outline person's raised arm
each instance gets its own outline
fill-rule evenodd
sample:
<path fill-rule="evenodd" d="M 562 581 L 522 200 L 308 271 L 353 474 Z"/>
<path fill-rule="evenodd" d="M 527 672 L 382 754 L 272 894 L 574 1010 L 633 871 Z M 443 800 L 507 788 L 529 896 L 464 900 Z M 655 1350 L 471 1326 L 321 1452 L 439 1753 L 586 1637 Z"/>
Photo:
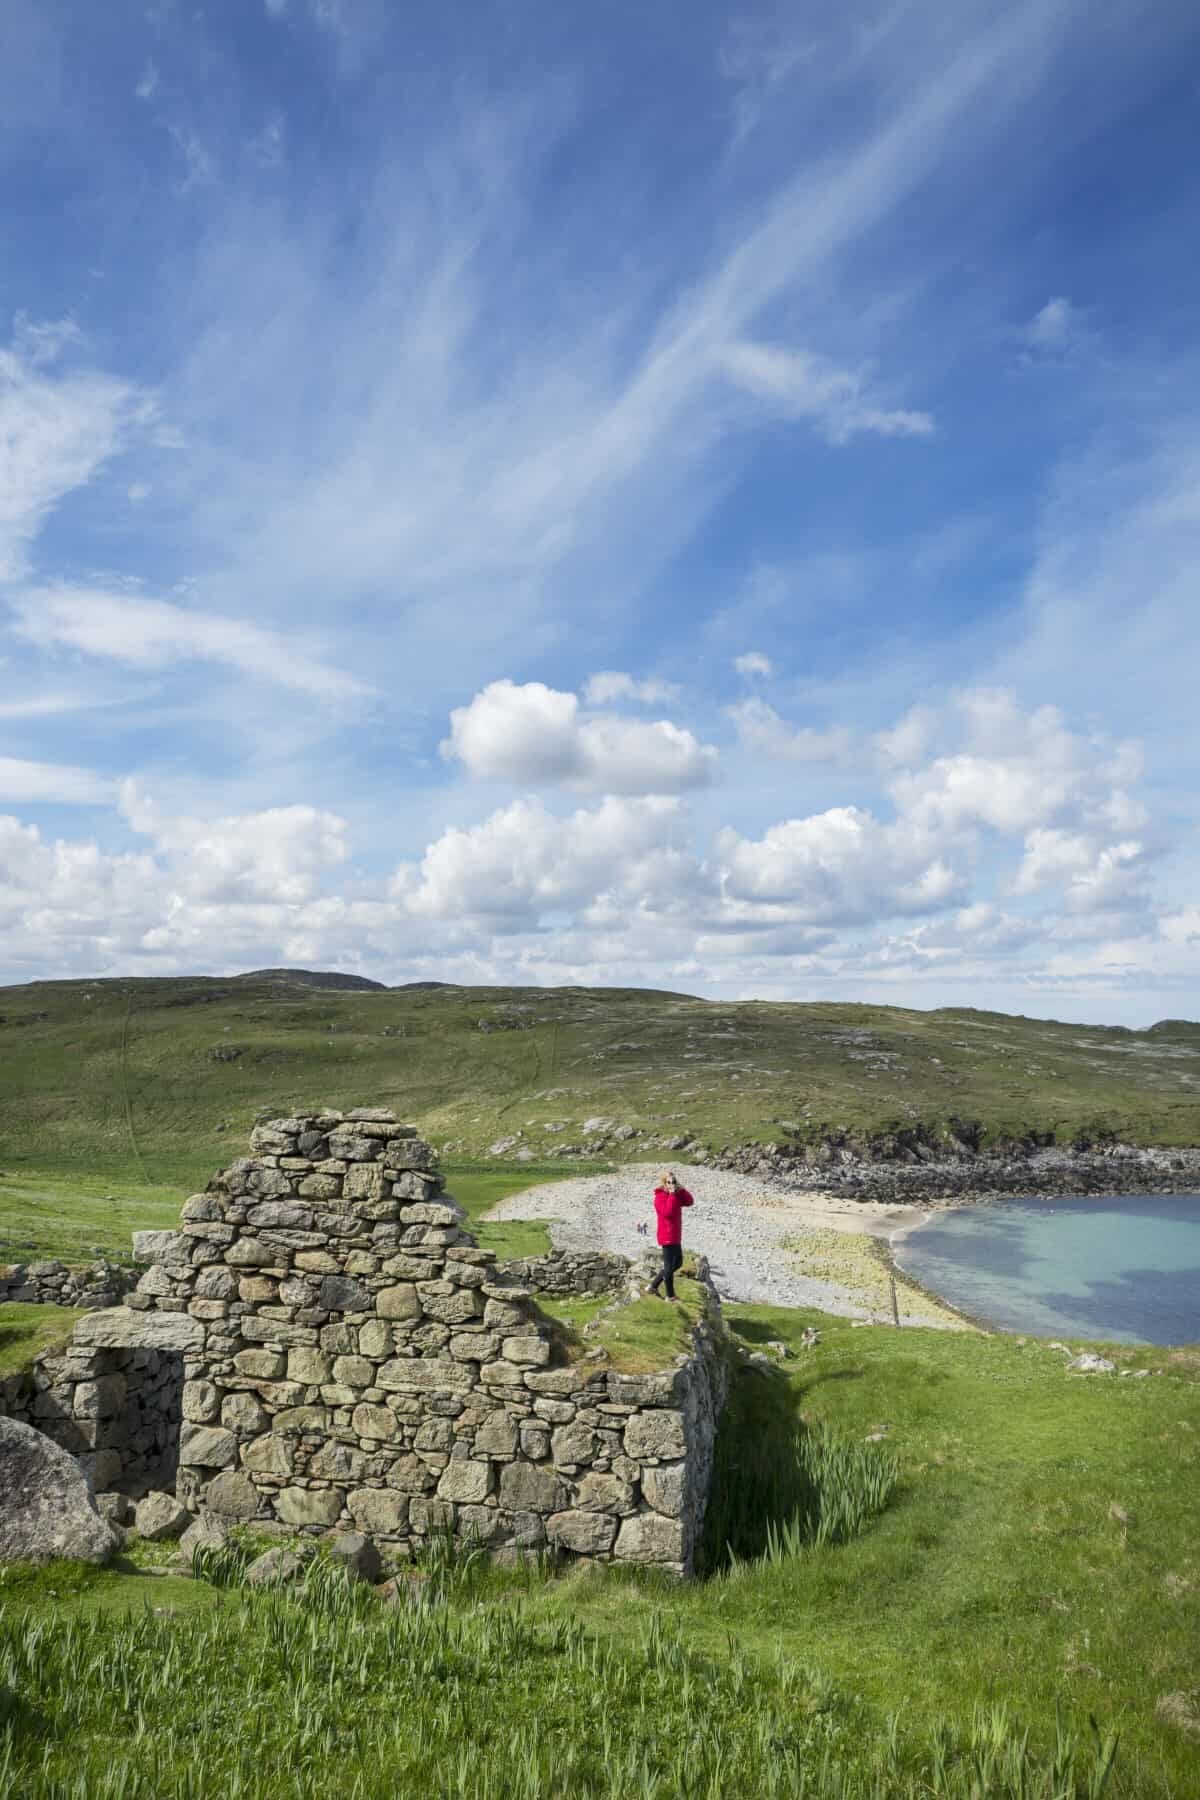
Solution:
<path fill-rule="evenodd" d="M 692 1206 L 694 1203 L 694 1197 L 689 1191 L 683 1188 L 676 1189 L 676 1196 L 681 1206 Z"/>

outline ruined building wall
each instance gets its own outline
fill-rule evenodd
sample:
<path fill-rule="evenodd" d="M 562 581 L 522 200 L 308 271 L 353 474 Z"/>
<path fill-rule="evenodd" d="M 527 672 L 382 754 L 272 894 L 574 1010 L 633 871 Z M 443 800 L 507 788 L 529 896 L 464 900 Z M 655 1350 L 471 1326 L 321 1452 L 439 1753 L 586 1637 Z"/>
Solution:
<path fill-rule="evenodd" d="M 446 1195 L 431 1149 L 387 1110 L 363 1109 L 273 1120 L 253 1131 L 250 1157 L 236 1162 L 185 1204 L 180 1232 L 158 1240 L 152 1264 L 124 1309 L 88 1316 L 75 1335 L 97 1347 L 128 1342 L 139 1313 L 146 1344 L 156 1330 L 171 1332 L 184 1370 L 177 1493 L 190 1509 L 314 1530 L 349 1524 L 398 1549 L 411 1549 L 444 1528 L 494 1548 L 533 1549 L 550 1543 L 590 1557 L 689 1569 L 704 1512 L 724 1365 L 711 1321 L 698 1328 L 696 1352 L 666 1372 L 638 1377 L 612 1372 L 597 1357 L 557 1367 L 526 1288 L 501 1273 L 462 1227 L 463 1213 Z"/>

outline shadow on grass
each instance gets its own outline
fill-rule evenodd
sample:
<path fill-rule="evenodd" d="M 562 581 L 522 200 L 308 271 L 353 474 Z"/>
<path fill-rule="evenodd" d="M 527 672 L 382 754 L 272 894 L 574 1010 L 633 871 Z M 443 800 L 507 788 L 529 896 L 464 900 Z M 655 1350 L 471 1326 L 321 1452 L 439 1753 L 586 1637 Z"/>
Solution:
<path fill-rule="evenodd" d="M 49 1721 L 19 1693 L 0 1678 L 0 1736 L 16 1748 L 34 1739 L 44 1737 L 49 1733 Z"/>
<path fill-rule="evenodd" d="M 875 1447 L 806 1426 L 799 1407 L 804 1395 L 823 1380 L 858 1379 L 858 1370 L 832 1370 L 803 1384 L 787 1381 L 781 1372 L 733 1361 L 729 1392 L 718 1430 L 712 1482 L 696 1569 L 703 1576 L 713 1576 L 738 1565 L 765 1559 L 774 1563 L 805 1553 L 810 1548 L 849 1541 L 889 1504 L 899 1475 L 893 1457 Z"/>

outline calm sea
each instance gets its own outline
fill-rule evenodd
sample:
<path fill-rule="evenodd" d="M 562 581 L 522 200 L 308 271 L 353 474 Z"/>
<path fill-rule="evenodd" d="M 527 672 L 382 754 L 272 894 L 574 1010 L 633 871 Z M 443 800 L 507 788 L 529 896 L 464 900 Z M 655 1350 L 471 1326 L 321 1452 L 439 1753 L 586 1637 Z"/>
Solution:
<path fill-rule="evenodd" d="M 1159 1344 L 1200 1342 L 1200 1196 L 1117 1196 L 1097 1199 L 1010 1200 L 941 1213 L 893 1243 L 897 1265 L 956 1306 L 995 1326 L 1035 1335 L 1086 1337 Z"/>

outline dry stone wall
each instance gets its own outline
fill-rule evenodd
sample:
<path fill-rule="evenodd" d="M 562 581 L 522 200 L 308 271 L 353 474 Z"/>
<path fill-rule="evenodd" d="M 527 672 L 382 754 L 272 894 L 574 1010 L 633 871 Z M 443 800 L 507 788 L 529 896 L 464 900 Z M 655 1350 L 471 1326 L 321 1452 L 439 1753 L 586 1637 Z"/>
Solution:
<path fill-rule="evenodd" d="M 138 1279 L 137 1271 L 101 1259 L 90 1264 L 69 1265 L 57 1260 L 40 1260 L 27 1265 L 0 1265 L 0 1303 L 11 1302 L 52 1304 L 83 1309 L 113 1308 L 134 1288 Z"/>
<path fill-rule="evenodd" d="M 180 1232 L 162 1239 L 127 1308 L 85 1320 L 92 1346 L 130 1342 L 131 1320 L 164 1314 L 176 1322 L 184 1372 L 176 1492 L 190 1511 L 313 1531 L 349 1525 L 402 1552 L 445 1530 L 512 1554 L 553 1545 L 585 1557 L 690 1570 L 707 1495 L 723 1380 L 716 1296 L 692 1354 L 662 1373 L 634 1377 L 607 1369 L 599 1357 L 557 1366 L 528 1289 L 494 1268 L 494 1257 L 463 1230 L 463 1212 L 445 1195 L 432 1150 L 388 1110 L 362 1109 L 272 1120 L 252 1132 L 251 1156 L 236 1162 L 185 1204 Z"/>
<path fill-rule="evenodd" d="M 30 1370 L 0 1382 L 0 1413 L 32 1426 L 77 1458 L 91 1478 L 99 1492 L 117 1483 L 174 1486 L 184 1373 L 181 1355 L 153 1347 L 116 1346 L 99 1347 L 80 1342 L 60 1353 L 43 1354 Z"/>
<path fill-rule="evenodd" d="M 628 1258 L 612 1253 L 599 1251 L 557 1250 L 541 1256 L 507 1261 L 504 1266 L 506 1274 L 542 1294 L 558 1297 L 593 1296 L 619 1292 L 626 1286 L 632 1266 Z"/>

